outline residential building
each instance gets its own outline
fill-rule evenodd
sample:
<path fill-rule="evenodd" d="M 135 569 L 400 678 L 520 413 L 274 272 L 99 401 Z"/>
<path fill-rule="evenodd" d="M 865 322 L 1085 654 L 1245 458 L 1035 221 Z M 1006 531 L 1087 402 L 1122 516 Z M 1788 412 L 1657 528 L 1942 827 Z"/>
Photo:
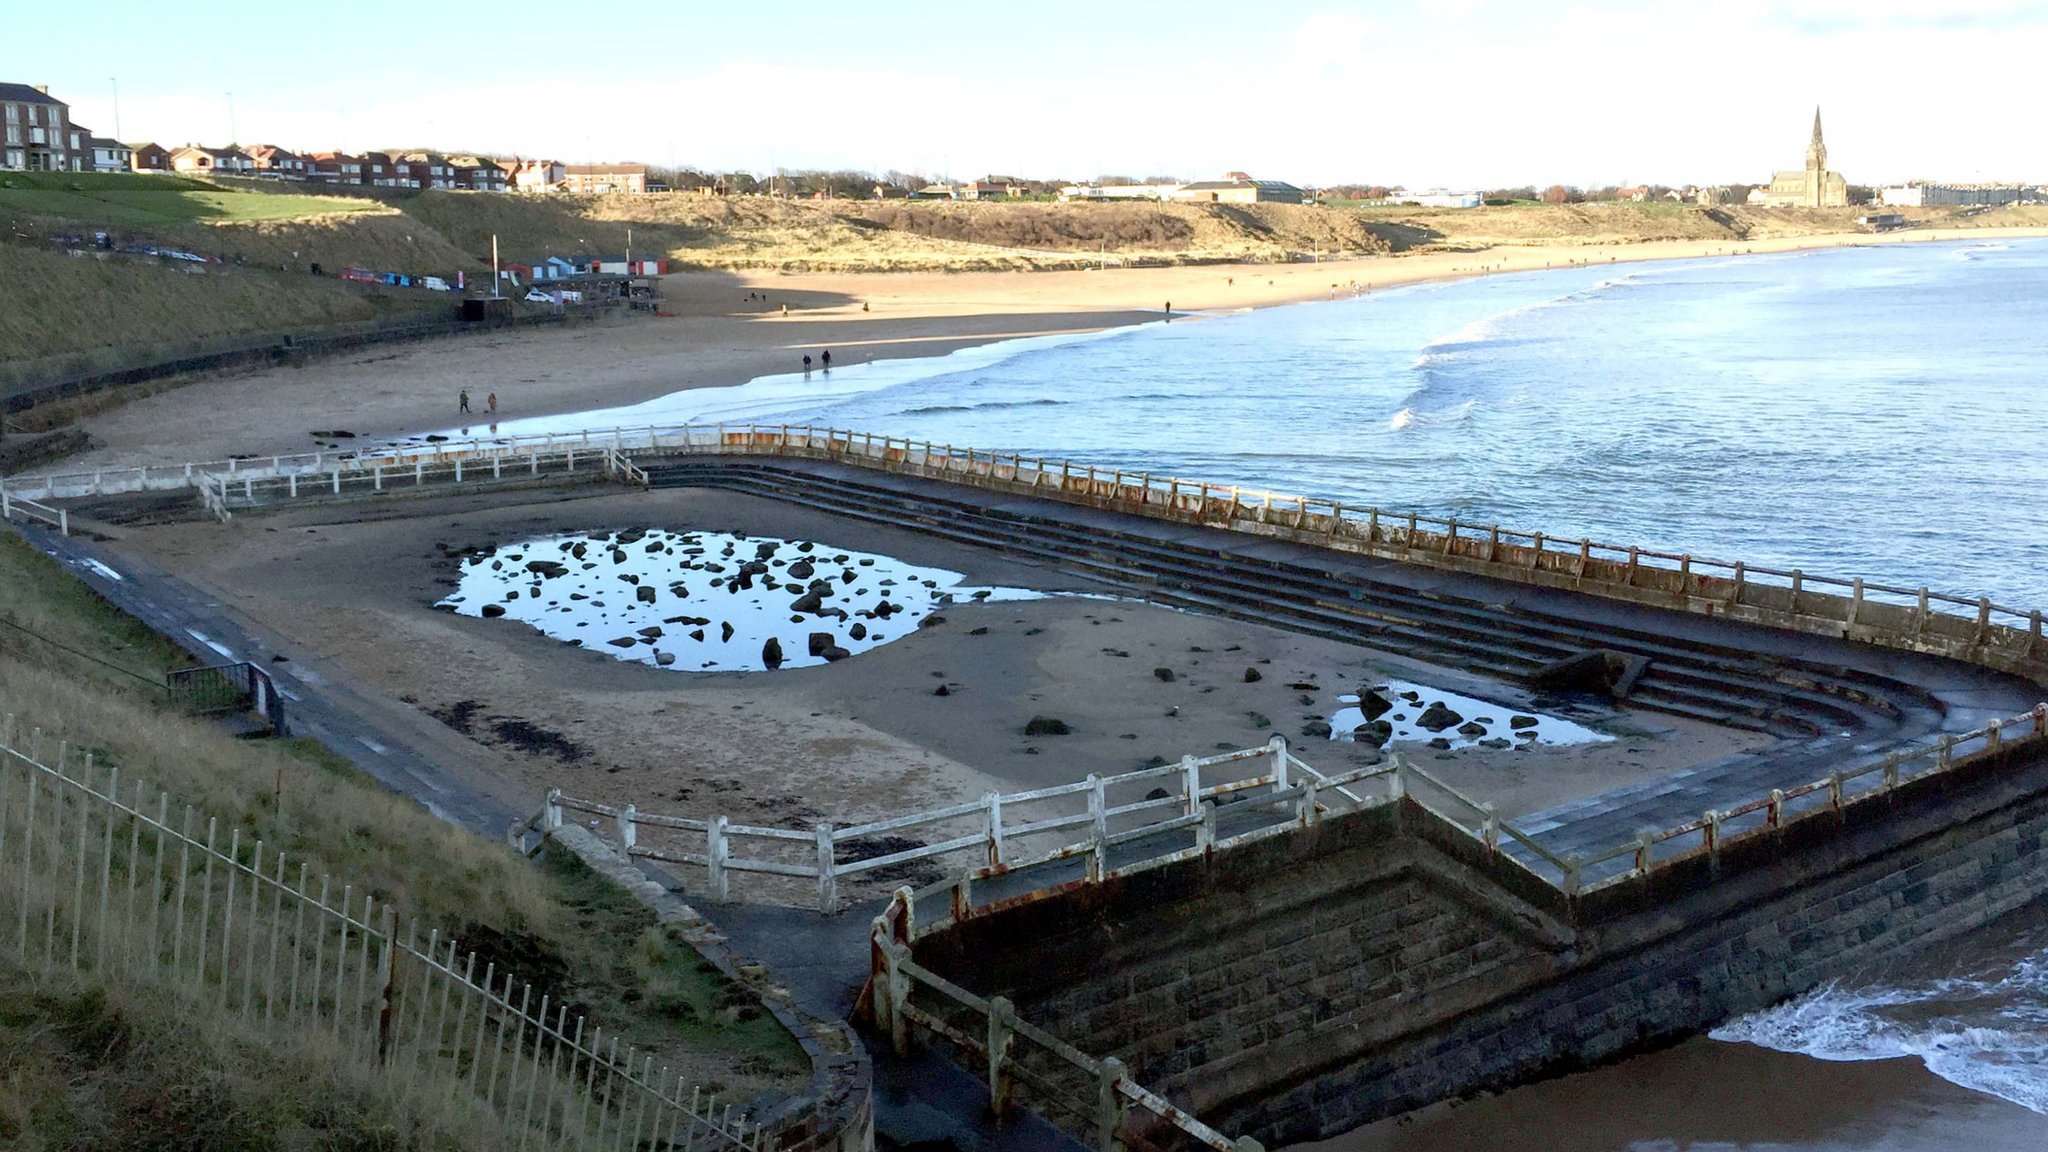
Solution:
<path fill-rule="evenodd" d="M 122 142 L 108 138 L 94 136 L 88 142 L 91 152 L 90 170 L 105 172 L 125 172 L 130 170 L 134 150 Z"/>
<path fill-rule="evenodd" d="M 443 189 L 454 187 L 453 172 L 445 156 L 432 152 L 416 151 L 403 154 L 400 159 L 412 187 Z"/>
<path fill-rule="evenodd" d="M 357 185 L 365 183 L 363 159 L 343 152 L 316 152 L 309 157 L 308 177 L 313 180 L 330 184 Z"/>
<path fill-rule="evenodd" d="M 646 192 L 646 169 L 644 164 L 619 164 L 573 165 L 562 166 L 561 190 L 570 193 L 593 194 L 628 193 L 639 194 Z"/>
<path fill-rule="evenodd" d="M 957 186 L 949 183 L 938 183 L 925 186 L 911 193 L 909 199 L 930 200 L 943 199 L 950 200 L 959 198 Z"/>
<path fill-rule="evenodd" d="M 548 160 L 513 161 L 511 184 L 515 191 L 527 193 L 553 192 L 561 189 L 565 178 L 565 166 L 558 161 Z"/>
<path fill-rule="evenodd" d="M 907 199 L 911 194 L 909 190 L 897 185 L 882 183 L 878 183 L 873 186 L 871 196 L 876 200 Z"/>
<path fill-rule="evenodd" d="M 84 160 L 74 155 L 70 145 L 68 104 L 49 96 L 46 87 L 12 83 L 0 83 L 0 145 L 0 169 L 44 171 L 76 171 L 83 166 Z"/>
<path fill-rule="evenodd" d="M 364 154 L 361 160 L 363 183 L 370 186 L 387 188 L 416 187 L 409 179 L 399 159 L 389 153 L 372 151 Z"/>
<path fill-rule="evenodd" d="M 1848 186 L 1841 174 L 1827 169 L 1827 152 L 1823 139 L 1820 111 L 1817 106 L 1804 169 L 1775 172 L 1762 201 L 1768 207 L 1794 207 L 1817 208 L 1846 206 L 1848 202 Z"/>
<path fill-rule="evenodd" d="M 144 173 L 167 173 L 172 171 L 169 151 L 152 142 L 145 142 L 131 146 L 130 166 L 133 171 Z"/>
<path fill-rule="evenodd" d="M 1880 191 L 1880 202 L 1887 207 L 1994 206 L 2038 202 L 2041 198 L 2041 189 L 2013 184 L 1946 184 L 1926 182 L 1914 182 L 1885 188 Z"/>
<path fill-rule="evenodd" d="M 1306 195 L 1299 187 L 1279 181 L 1253 179 L 1242 173 L 1231 173 L 1228 179 L 1217 181 L 1201 181 L 1184 185 L 1177 189 L 1169 198 L 1178 201 L 1243 204 L 1248 203 L 1275 203 L 1302 204 Z"/>
<path fill-rule="evenodd" d="M 492 159 L 471 154 L 449 156 L 447 163 L 453 174 L 453 187 L 478 191 L 503 192 L 507 190 L 508 173 L 505 167 Z"/>
<path fill-rule="evenodd" d="M 274 145 L 254 145 L 244 150 L 252 161 L 253 169 L 257 174 L 290 180 L 306 180 L 310 171 L 310 166 L 306 158 Z"/>
<path fill-rule="evenodd" d="M 249 175 L 255 171 L 255 163 L 247 153 L 236 147 L 212 148 L 188 144 L 171 152 L 169 159 L 172 170 L 181 174 L 202 175 Z"/>

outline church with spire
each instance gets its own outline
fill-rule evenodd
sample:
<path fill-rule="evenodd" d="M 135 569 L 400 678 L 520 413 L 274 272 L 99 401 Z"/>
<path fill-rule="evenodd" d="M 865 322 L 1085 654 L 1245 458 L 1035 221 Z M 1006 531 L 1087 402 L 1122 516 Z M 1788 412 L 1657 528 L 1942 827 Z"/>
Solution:
<path fill-rule="evenodd" d="M 1776 171 L 1762 200 L 1769 207 L 1841 207 L 1848 205 L 1848 186 L 1841 174 L 1827 169 L 1827 151 L 1823 138 L 1820 110 L 1817 106 L 1803 170 Z"/>

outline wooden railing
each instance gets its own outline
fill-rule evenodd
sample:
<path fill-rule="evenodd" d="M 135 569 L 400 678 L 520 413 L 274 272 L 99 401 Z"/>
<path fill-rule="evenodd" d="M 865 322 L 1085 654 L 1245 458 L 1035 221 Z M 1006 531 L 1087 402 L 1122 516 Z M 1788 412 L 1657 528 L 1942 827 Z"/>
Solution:
<path fill-rule="evenodd" d="M 330 474 L 337 468 L 399 470 L 458 461 L 504 465 L 536 454 L 584 450 L 667 454 L 756 455 L 819 459 L 1308 543 L 1343 551 L 1579 591 L 1611 598 L 1944 655 L 2048 682 L 2048 646 L 2041 613 L 1975 597 L 1645 548 L 1352 505 L 1321 499 L 838 429 L 780 425 L 634 427 L 471 440 L 423 445 L 0 479 L 0 491 L 37 500 L 195 486 L 202 472 L 225 476 L 229 481 Z"/>
<path fill-rule="evenodd" d="M 918 934 L 911 892 L 903 888 L 873 922 L 871 931 L 872 973 L 859 1005 L 900 1056 L 908 1053 L 913 1032 L 944 1043 L 985 1073 L 991 1107 L 1000 1120 L 1012 1110 L 1020 1084 L 1035 1107 L 1069 1131 L 1091 1137 L 1098 1152 L 1203 1148 L 1218 1152 L 1263 1152 L 1260 1143 L 1248 1137 L 1231 1138 L 1133 1080 L 1121 1059 L 1093 1057 L 1019 1016 L 1006 997 L 981 997 L 914 962 L 911 943 Z"/>
<path fill-rule="evenodd" d="M 738 824 L 725 816 L 694 818 L 640 811 L 635 805 L 613 806 L 549 790 L 543 808 L 511 831 L 516 843 L 530 830 L 558 828 L 571 812 L 609 821 L 619 849 L 633 857 L 702 870 L 706 895 L 721 901 L 732 898 L 733 876 L 772 877 L 799 883 L 765 893 L 811 891 L 821 912 L 835 912 L 841 905 L 840 886 L 887 868 L 918 864 L 946 865 L 947 878 L 918 892 L 920 898 L 944 895 L 955 916 L 968 914 L 977 884 L 1075 860 L 1090 881 L 1166 863 L 1313 822 L 1325 813 L 1379 801 L 1367 796 L 1375 781 L 1391 781 L 1395 770 L 1391 762 L 1328 776 L 1290 754 L 1284 739 L 1275 736 L 1267 745 L 1204 757 L 1188 756 L 1173 764 L 1013 794 L 989 793 L 977 801 L 848 825 L 822 823 L 804 830 Z M 937 837 L 930 842 L 888 851 L 872 851 L 877 839 L 906 833 Z"/>

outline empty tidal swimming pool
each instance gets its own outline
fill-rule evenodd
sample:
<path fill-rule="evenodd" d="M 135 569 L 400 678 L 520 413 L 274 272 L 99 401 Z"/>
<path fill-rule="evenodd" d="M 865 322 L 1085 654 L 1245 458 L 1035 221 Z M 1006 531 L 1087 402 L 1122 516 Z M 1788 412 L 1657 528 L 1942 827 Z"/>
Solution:
<path fill-rule="evenodd" d="M 543 537 L 472 554 L 463 561 L 458 588 L 436 606 L 464 616 L 515 619 L 565 643 L 609 652 L 620 659 L 684 671 L 756 671 L 813 666 L 843 659 L 909 634 L 947 605 L 1038 599 L 1048 594 L 1027 589 L 967 587 L 961 573 L 909 564 L 892 557 L 813 542 L 709 532 L 633 528 Z"/>

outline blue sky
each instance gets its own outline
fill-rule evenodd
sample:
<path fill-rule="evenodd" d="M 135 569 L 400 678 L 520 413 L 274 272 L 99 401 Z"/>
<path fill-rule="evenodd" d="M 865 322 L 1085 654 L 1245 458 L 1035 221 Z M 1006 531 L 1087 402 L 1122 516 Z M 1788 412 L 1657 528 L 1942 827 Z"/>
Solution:
<path fill-rule="evenodd" d="M 1407 0 L 1346 4 L 1123 0 L 893 4 L 791 0 L 776 4 L 397 3 L 379 0 L 340 4 L 97 2 L 80 9 L 46 3 L 20 6 L 7 20 L 11 45 L 64 45 L 63 51 L 6 53 L 0 79 L 47 85 L 98 133 L 111 134 L 118 79 L 121 135 L 131 140 L 271 142 L 307 150 L 407 145 L 733 168 L 824 167 L 1085 178 L 1101 174 L 1209 176 L 1230 168 L 1302 183 L 1366 179 L 1420 186 L 1761 180 L 1800 161 L 1814 104 L 1824 104 L 1833 166 L 1858 183 L 1909 178 L 2048 180 L 2048 137 L 2028 111 L 2042 100 L 2036 76 L 2048 51 L 2048 3 L 2037 0 L 1510 0 Z"/>

